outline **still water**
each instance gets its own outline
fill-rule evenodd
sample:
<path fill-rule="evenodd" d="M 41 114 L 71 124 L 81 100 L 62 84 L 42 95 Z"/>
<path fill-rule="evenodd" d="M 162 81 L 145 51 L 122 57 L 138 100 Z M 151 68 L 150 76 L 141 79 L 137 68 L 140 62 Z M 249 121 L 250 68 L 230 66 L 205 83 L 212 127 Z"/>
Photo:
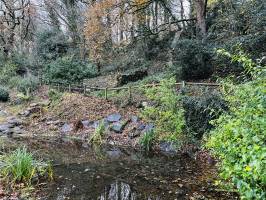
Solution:
<path fill-rule="evenodd" d="M 164 200 L 187 199 L 191 200 L 202 199 L 237 199 L 237 196 L 220 190 L 213 185 L 216 171 L 213 167 L 199 164 L 193 159 L 186 156 L 179 156 L 172 158 L 156 155 L 148 155 L 134 151 L 127 151 L 119 149 L 105 148 L 99 151 L 70 149 L 65 147 L 61 149 L 64 153 L 57 149 L 55 164 L 55 180 L 47 186 L 44 190 L 43 200 L 115 200 Z"/>

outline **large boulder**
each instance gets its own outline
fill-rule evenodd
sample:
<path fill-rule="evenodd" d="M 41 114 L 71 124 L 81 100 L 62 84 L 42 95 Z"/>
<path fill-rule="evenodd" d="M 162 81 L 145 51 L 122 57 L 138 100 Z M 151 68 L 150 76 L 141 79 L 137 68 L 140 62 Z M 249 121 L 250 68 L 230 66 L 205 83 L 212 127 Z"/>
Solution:
<path fill-rule="evenodd" d="M 147 70 L 138 70 L 130 73 L 124 74 L 119 74 L 117 77 L 117 86 L 121 86 L 126 84 L 130 82 L 135 82 L 139 80 L 141 80 L 145 77 L 149 75 L 148 74 Z"/>

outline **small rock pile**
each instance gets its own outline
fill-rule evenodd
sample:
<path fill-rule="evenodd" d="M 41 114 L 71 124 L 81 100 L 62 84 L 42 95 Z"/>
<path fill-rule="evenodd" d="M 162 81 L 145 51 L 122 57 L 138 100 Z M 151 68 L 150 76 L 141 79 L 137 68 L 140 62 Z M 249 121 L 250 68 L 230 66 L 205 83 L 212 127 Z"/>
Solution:
<path fill-rule="evenodd" d="M 81 121 L 83 130 L 84 129 L 88 129 L 95 130 L 101 124 L 106 128 L 104 129 L 108 130 L 113 133 L 118 134 L 123 134 L 125 131 L 130 139 L 132 139 L 138 137 L 142 134 L 146 132 L 150 131 L 154 129 L 154 126 L 151 124 L 146 124 L 141 121 L 137 116 L 133 116 L 132 115 L 130 119 L 123 119 L 120 113 L 114 113 L 110 115 L 109 115 L 101 120 L 93 121 L 87 120 L 83 120 Z M 73 124 L 65 123 L 61 128 L 60 132 L 65 134 L 74 131 L 75 127 L 75 125 Z"/>
<path fill-rule="evenodd" d="M 40 113 L 42 112 L 42 108 L 45 106 L 48 106 L 50 102 L 49 101 L 45 102 L 47 101 L 39 103 L 34 103 L 30 104 L 30 105 L 27 109 L 22 112 L 19 113 L 19 115 L 24 117 L 28 117 L 33 114 Z"/>
<path fill-rule="evenodd" d="M 24 133 L 23 129 L 23 125 L 22 120 L 19 119 L 15 117 L 9 117 L 7 116 L 6 120 L 2 123 L 0 123 L 0 136 L 7 135 L 5 136 L 12 137 L 13 134 L 20 134 Z M 3 112 L 2 109 L 1 111 Z"/>

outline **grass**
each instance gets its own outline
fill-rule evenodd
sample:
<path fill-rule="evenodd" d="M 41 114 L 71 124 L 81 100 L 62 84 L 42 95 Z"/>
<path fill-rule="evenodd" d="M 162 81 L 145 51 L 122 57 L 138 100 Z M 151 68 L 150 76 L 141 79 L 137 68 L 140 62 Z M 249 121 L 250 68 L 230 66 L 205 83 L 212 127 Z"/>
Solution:
<path fill-rule="evenodd" d="M 0 177 L 1 179 L 9 184 L 20 183 L 24 183 L 28 185 L 32 183 L 33 179 L 37 179 L 37 180 L 42 177 L 46 176 L 51 179 L 52 179 L 53 174 L 52 169 L 50 164 L 41 160 L 36 160 L 33 155 L 32 153 L 28 152 L 26 148 L 24 147 L 23 147 L 9 153 L 1 155 L 0 158 Z"/>
<path fill-rule="evenodd" d="M 155 132 L 152 130 L 145 132 L 143 136 L 140 139 L 140 145 L 142 148 L 143 149 L 147 152 L 149 152 L 151 149 L 153 142 L 155 138 Z"/>
<path fill-rule="evenodd" d="M 102 122 L 101 120 L 99 124 L 95 129 L 95 131 L 89 141 L 89 143 L 98 144 L 98 145 L 102 143 L 102 138 L 105 133 L 105 127 L 103 119 Z"/>

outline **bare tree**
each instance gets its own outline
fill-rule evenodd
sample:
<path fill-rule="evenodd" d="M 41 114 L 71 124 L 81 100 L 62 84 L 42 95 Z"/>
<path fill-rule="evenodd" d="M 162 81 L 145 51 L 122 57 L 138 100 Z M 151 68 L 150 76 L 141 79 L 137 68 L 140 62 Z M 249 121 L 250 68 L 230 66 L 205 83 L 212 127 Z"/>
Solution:
<path fill-rule="evenodd" d="M 10 55 L 14 46 L 15 41 L 17 35 L 22 40 L 26 39 L 29 33 L 31 21 L 32 21 L 32 17 L 31 16 L 33 11 L 31 7 L 31 4 L 30 0 L 0 0 L 0 44 L 6 56 Z"/>

